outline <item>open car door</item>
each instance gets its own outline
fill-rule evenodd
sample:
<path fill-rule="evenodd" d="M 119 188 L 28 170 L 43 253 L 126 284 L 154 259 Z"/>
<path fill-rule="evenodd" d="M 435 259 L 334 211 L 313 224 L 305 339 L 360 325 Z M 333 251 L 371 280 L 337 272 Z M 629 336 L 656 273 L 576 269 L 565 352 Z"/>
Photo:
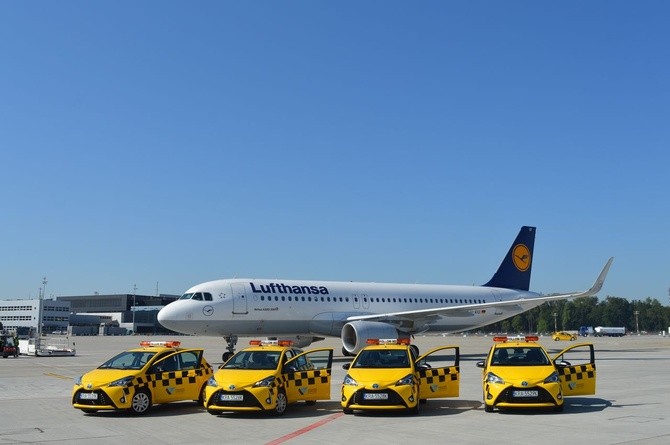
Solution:
<path fill-rule="evenodd" d="M 594 348 L 593 344 L 580 344 L 565 349 L 555 356 L 553 360 L 560 377 L 561 386 L 564 396 L 593 395 L 596 389 L 596 370 Z"/>
<path fill-rule="evenodd" d="M 460 350 L 458 346 L 449 345 L 432 349 L 425 354 L 417 358 L 415 362 L 416 370 L 419 380 L 419 399 L 439 398 L 458 397 L 460 388 L 460 369 L 459 365 L 460 355 Z"/>
<path fill-rule="evenodd" d="M 153 403 L 162 403 L 183 400 L 199 400 L 201 390 L 206 382 L 205 373 L 201 366 L 203 349 L 191 349 L 174 352 L 158 359 L 148 371 L 147 378 L 153 382 L 149 384 L 152 389 Z"/>
<path fill-rule="evenodd" d="M 318 349 L 305 352 L 296 356 L 291 359 L 284 365 L 282 373 L 287 398 L 289 403 L 301 400 L 311 401 L 322 400 L 329 400 L 331 389 L 331 370 L 332 366 L 333 348 L 328 349 Z"/>

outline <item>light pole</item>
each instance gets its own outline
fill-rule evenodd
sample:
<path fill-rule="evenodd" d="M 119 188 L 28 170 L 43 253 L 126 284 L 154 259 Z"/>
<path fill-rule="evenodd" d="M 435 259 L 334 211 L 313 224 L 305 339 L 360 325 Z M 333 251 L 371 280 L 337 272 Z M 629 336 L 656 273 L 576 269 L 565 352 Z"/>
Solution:
<path fill-rule="evenodd" d="M 640 334 L 639 327 L 639 310 L 635 310 L 634 313 L 636 321 L 636 331 L 638 335 Z"/>
<path fill-rule="evenodd" d="M 554 332 L 558 332 L 557 327 L 557 318 L 558 314 L 559 313 L 555 312 L 552 314 L 554 318 L 554 323 L 555 327 Z"/>
<path fill-rule="evenodd" d="M 133 334 L 136 334 L 135 323 L 136 295 L 137 286 L 134 283 L 133 290 L 133 299 L 132 318 L 132 328 Z"/>

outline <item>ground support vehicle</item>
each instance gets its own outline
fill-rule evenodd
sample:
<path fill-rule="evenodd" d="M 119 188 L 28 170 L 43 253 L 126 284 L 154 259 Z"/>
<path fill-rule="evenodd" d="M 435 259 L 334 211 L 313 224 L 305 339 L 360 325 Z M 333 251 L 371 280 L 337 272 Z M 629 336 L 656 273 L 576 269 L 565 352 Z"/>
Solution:
<path fill-rule="evenodd" d="M 294 347 L 292 342 L 280 340 L 268 341 L 252 340 L 249 347 L 237 352 L 224 363 L 208 381 L 205 391 L 205 406 L 210 414 L 217 415 L 226 412 L 264 412 L 282 416 L 290 404 L 300 401 L 312 404 L 319 400 L 329 400 L 330 396 L 333 349 L 327 348 L 304 351 Z"/>
<path fill-rule="evenodd" d="M 86 413 L 94 413 L 100 410 L 127 410 L 135 414 L 145 414 L 155 404 L 191 400 L 202 403 L 205 385 L 214 371 L 203 357 L 203 349 L 180 349 L 180 342 L 146 342 L 142 341 L 139 348 L 123 352 L 108 360 L 97 368 L 76 379 L 72 393 L 72 406 Z"/>
<path fill-rule="evenodd" d="M 368 345 L 361 350 L 350 364 L 342 365 L 348 372 L 343 381 L 341 392 L 341 406 L 345 414 L 350 414 L 357 410 L 406 410 L 415 414 L 419 413 L 421 403 L 431 398 L 458 397 L 460 385 L 459 362 L 460 358 L 459 347 L 450 345 L 432 349 L 420 357 L 416 357 L 413 347 L 409 344 L 409 339 L 391 340 L 368 339 Z"/>
<path fill-rule="evenodd" d="M 0 331 L 0 352 L 3 358 L 14 357 L 14 358 L 18 357 L 19 353 L 19 348 L 18 344 L 17 339 L 14 335 L 7 331 L 3 330 L 4 331 Z"/>
<path fill-rule="evenodd" d="M 485 360 L 477 362 L 477 366 L 483 369 L 483 397 L 485 412 L 491 412 L 496 408 L 551 408 L 558 413 L 564 409 L 564 397 L 595 394 L 596 380 L 596 370 L 594 348 L 592 344 L 578 344 L 565 349 L 551 359 L 541 345 L 537 342 L 538 336 L 524 337 L 494 337 L 494 344 L 489 351 Z"/>

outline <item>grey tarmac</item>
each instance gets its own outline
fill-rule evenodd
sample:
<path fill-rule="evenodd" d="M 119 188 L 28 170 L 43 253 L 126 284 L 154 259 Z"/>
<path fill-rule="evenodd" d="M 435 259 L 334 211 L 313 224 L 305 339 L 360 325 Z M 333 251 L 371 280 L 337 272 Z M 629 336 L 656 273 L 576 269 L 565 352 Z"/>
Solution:
<path fill-rule="evenodd" d="M 475 367 L 476 361 L 483 359 L 492 342 L 492 336 L 433 335 L 416 337 L 413 342 L 423 351 L 446 344 L 461 346 L 461 388 L 459 398 L 430 400 L 424 404 L 418 417 L 402 413 L 378 413 L 343 415 L 339 404 L 340 388 L 345 372 L 341 366 L 350 359 L 342 356 L 340 340 L 335 338 L 316 343 L 310 347 L 333 347 L 335 351 L 330 401 L 317 402 L 316 406 L 294 405 L 280 418 L 259 414 L 225 414 L 215 417 L 193 402 L 154 406 L 148 414 L 140 417 L 118 412 L 100 412 L 89 416 L 71 407 L 70 397 L 74 379 L 119 352 L 137 346 L 141 340 L 181 339 L 183 347 L 203 347 L 207 360 L 217 368 L 226 344 L 219 338 L 178 336 L 164 337 L 73 337 L 78 354 L 74 357 L 43 357 L 25 356 L 0 360 L 0 445 L 34 443 L 155 444 L 205 444 L 216 443 L 277 444 L 407 443 L 502 444 L 666 444 L 670 439 L 670 337 L 653 335 L 579 339 L 575 342 L 554 342 L 546 335 L 539 340 L 552 353 L 577 343 L 590 342 L 595 344 L 597 367 L 597 395 L 568 399 L 564 412 L 522 411 L 485 413 L 482 404 L 481 369 Z M 245 347 L 250 339 L 241 337 L 237 349 Z"/>

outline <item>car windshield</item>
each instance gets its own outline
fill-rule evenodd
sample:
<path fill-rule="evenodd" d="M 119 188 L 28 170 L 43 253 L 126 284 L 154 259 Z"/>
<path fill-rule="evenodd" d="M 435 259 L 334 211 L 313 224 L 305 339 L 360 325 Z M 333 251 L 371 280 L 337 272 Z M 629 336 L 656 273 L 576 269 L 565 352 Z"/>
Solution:
<path fill-rule="evenodd" d="M 391 350 L 383 350 L 374 349 L 370 350 L 364 350 L 360 352 L 352 366 L 352 368 L 410 368 L 410 362 L 407 350 L 403 349 Z"/>
<path fill-rule="evenodd" d="M 267 370 L 276 369 L 279 363 L 281 352 L 277 351 L 240 351 L 224 364 L 223 369 L 238 369 L 261 370 Z"/>
<path fill-rule="evenodd" d="M 531 366 L 535 365 L 540 366 L 545 366 L 550 364 L 549 359 L 541 347 L 509 347 L 499 347 L 495 349 L 491 363 L 491 365 L 500 366 Z"/>
<path fill-rule="evenodd" d="M 147 362 L 156 354 L 155 352 L 141 351 L 134 352 L 130 351 L 121 353 L 105 362 L 99 366 L 99 369 L 119 369 L 124 370 L 128 369 L 137 370 L 142 369 Z"/>

